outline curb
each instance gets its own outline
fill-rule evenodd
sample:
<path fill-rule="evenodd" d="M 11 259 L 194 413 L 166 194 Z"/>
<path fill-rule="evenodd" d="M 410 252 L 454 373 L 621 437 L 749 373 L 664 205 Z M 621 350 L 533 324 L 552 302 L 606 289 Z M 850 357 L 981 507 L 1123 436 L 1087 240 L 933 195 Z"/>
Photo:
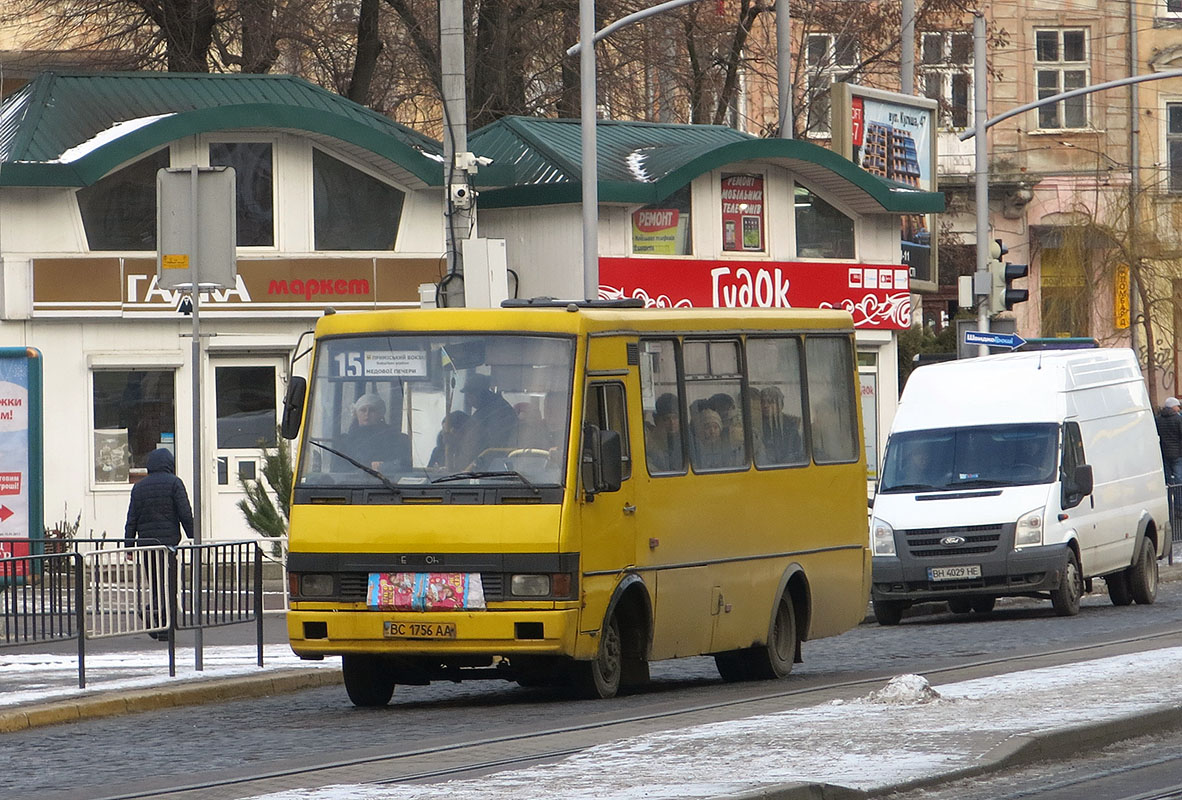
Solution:
<path fill-rule="evenodd" d="M 340 669 L 317 668 L 274 671 L 264 675 L 198 680 L 178 685 L 66 699 L 0 711 L 0 734 L 62 723 L 154 710 L 198 705 L 235 699 L 266 696 L 343 683 Z"/>

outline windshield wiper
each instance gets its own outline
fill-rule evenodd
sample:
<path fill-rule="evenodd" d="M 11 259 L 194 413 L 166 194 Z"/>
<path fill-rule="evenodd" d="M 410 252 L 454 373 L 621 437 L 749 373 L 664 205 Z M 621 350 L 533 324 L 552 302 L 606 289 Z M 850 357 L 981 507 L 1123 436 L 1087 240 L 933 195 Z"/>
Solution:
<path fill-rule="evenodd" d="M 447 482 L 458 480 L 503 477 L 512 477 L 517 479 L 533 491 L 537 492 L 537 487 L 520 472 L 511 470 L 502 471 L 465 471 L 442 476 L 431 480 L 432 484 Z"/>
<path fill-rule="evenodd" d="M 994 479 L 972 479 L 968 480 L 955 482 L 955 487 L 960 488 L 989 487 L 1018 485 L 1010 481 Z"/>
<path fill-rule="evenodd" d="M 400 489 L 381 472 L 355 459 L 348 455 L 317 440 L 309 438 L 308 442 L 326 451 L 343 459 L 360 470 L 376 478 L 394 493 L 399 493 Z"/>
<path fill-rule="evenodd" d="M 917 483 L 905 484 L 896 484 L 882 489 L 883 492 L 908 491 L 928 491 L 948 489 L 950 487 L 946 485 L 937 486 L 928 484 Z"/>

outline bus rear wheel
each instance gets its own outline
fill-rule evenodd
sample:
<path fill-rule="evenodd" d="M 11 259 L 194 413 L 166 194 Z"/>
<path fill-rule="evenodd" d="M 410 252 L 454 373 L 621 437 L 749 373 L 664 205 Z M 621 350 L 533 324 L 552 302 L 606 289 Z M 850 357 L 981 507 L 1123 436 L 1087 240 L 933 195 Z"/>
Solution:
<path fill-rule="evenodd" d="M 589 699 L 607 699 L 615 696 L 619 691 L 623 669 L 623 644 L 617 619 L 614 614 L 603 628 L 596 658 L 590 661 L 577 661 L 572 664 L 570 685 L 576 695 Z"/>
<path fill-rule="evenodd" d="M 345 688 L 350 701 L 357 707 L 383 707 L 389 703 L 395 688 L 394 675 L 388 664 L 378 656 L 366 655 L 343 655 L 342 660 L 342 671 Z"/>
<path fill-rule="evenodd" d="M 727 682 L 750 680 L 768 680 L 781 678 L 789 674 L 794 663 L 799 643 L 794 606 L 791 598 L 786 592 L 780 598 L 772 624 L 768 644 L 746 649 L 715 654 L 715 660 L 720 676 Z"/>

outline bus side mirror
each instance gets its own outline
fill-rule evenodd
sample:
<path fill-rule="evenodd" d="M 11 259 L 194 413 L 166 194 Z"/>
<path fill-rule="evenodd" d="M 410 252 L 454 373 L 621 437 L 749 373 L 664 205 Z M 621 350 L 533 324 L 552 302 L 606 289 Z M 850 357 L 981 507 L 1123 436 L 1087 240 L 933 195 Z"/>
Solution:
<path fill-rule="evenodd" d="M 280 429 L 283 437 L 290 440 L 295 439 L 299 432 L 304 408 L 307 386 L 305 378 L 298 376 L 291 376 L 283 403 L 283 410 Z"/>
<path fill-rule="evenodd" d="M 599 429 L 589 424 L 585 429 L 582 477 L 584 491 L 590 496 L 602 492 L 614 492 L 620 489 L 623 473 L 621 440 L 618 432 Z"/>

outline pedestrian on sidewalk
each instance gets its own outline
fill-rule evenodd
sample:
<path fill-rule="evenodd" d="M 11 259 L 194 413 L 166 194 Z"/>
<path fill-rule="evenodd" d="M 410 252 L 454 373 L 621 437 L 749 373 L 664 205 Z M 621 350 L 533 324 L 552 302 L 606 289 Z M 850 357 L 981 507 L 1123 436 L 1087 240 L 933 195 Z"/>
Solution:
<path fill-rule="evenodd" d="M 147 547 L 163 545 L 175 549 L 181 542 L 183 532 L 193 538 L 193 515 L 186 489 L 181 479 L 175 475 L 175 464 L 172 451 L 159 447 L 149 455 L 147 461 L 147 475 L 133 486 L 125 526 L 125 547 Z M 167 607 L 160 607 L 169 602 L 169 593 L 176 590 L 175 558 L 167 558 L 170 580 L 162 587 L 160 580 L 162 561 L 152 553 L 144 559 L 146 599 L 141 595 L 141 615 L 148 627 L 159 627 L 165 623 Z M 151 638 L 167 641 L 170 633 L 149 631 Z"/>
<path fill-rule="evenodd" d="M 1166 399 L 1162 408 L 1156 419 L 1157 429 L 1162 456 L 1166 485 L 1182 484 L 1182 414 L 1179 409 L 1182 404 L 1178 398 L 1170 396 Z"/>

